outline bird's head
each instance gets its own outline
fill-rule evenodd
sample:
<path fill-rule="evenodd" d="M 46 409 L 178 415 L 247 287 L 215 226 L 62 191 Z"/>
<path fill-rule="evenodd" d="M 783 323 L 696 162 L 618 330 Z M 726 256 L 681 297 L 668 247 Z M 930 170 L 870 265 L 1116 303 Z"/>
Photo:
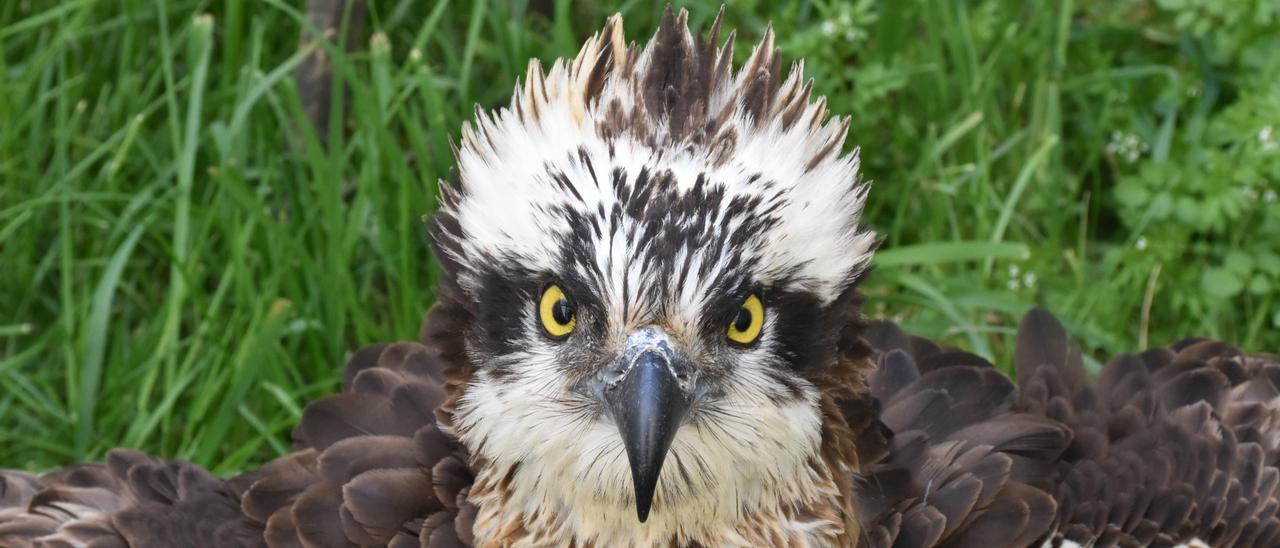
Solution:
<path fill-rule="evenodd" d="M 505 474 L 504 488 L 536 508 L 590 509 L 611 520 L 609 508 L 625 510 L 631 523 L 682 520 L 747 511 L 771 497 L 803 497 L 806 483 L 791 480 L 814 473 L 829 416 L 821 381 L 836 364 L 854 285 L 866 269 L 876 238 L 858 225 L 867 187 L 858 178 L 858 155 L 841 153 L 848 120 L 828 117 L 823 99 L 812 100 L 799 63 L 779 82 L 779 57 L 769 30 L 743 67 L 732 67 L 732 36 L 721 46 L 718 19 L 705 39 L 687 29 L 687 13 L 668 14 L 657 33 L 645 46 L 627 44 L 617 15 L 570 60 L 557 60 L 547 72 L 534 60 L 508 107 L 490 113 L 477 109 L 475 124 L 463 128 L 454 180 L 442 182 L 441 209 L 433 220 L 431 240 L 446 273 L 445 296 L 467 314 L 461 333 L 470 373 L 453 412 L 457 433 L 475 457 Z"/>

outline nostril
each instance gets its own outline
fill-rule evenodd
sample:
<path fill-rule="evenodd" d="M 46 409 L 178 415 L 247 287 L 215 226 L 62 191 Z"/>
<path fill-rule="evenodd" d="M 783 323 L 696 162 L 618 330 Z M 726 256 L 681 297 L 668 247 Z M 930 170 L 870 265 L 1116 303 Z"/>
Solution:
<path fill-rule="evenodd" d="M 620 381 L 626 374 L 630 367 L 619 360 L 605 367 L 601 368 L 598 377 L 607 387 L 611 387 Z"/>

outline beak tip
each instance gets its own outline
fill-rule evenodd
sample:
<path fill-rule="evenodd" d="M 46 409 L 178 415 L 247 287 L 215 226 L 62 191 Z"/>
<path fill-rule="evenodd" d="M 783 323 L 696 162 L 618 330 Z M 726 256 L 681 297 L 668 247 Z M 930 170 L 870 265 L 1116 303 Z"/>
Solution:
<path fill-rule="evenodd" d="M 656 488 L 656 477 L 654 481 L 646 481 L 637 477 L 634 485 L 638 488 L 635 494 L 636 510 L 637 517 L 640 523 L 645 523 L 649 517 Z"/>

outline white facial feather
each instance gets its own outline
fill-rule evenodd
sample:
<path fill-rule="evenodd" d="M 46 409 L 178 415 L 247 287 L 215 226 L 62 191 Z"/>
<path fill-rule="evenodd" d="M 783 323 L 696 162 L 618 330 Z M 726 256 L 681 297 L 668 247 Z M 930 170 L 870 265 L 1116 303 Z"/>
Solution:
<path fill-rule="evenodd" d="M 775 387 L 766 370 L 771 366 L 758 360 L 743 359 L 734 373 L 725 397 L 715 402 L 714 419 L 707 412 L 679 429 L 660 475 L 653 513 L 646 524 L 636 520 L 631 472 L 616 426 L 606 417 L 573 414 L 576 406 L 553 357 L 523 354 L 517 377 L 502 383 L 475 381 L 458 404 L 462 442 L 485 455 L 488 473 L 501 477 L 514 467 L 521 468 L 511 479 L 509 500 L 489 501 L 508 520 L 522 520 L 532 529 L 566 530 L 566 536 L 549 538 L 563 544 L 575 539 L 610 546 L 661 544 L 671 539 L 731 538 L 737 525 L 753 514 L 767 512 L 782 500 L 803 501 L 813 498 L 818 478 L 811 478 L 810 465 L 820 442 L 820 417 L 816 406 L 817 392 L 809 385 L 802 401 L 780 404 L 761 396 Z M 839 526 L 834 523 L 797 522 L 796 527 L 820 529 Z"/>
<path fill-rule="evenodd" d="M 474 125 L 463 128 L 457 184 L 442 183 L 441 211 L 433 239 L 459 289 L 473 298 L 485 290 L 485 274 L 519 269 L 547 276 L 590 280 L 609 333 L 591 345 L 613 352 L 630 331 L 655 322 L 670 331 L 694 361 L 715 352 L 699 341 L 719 284 L 736 276 L 758 287 L 780 287 L 829 305 L 854 283 L 870 259 L 876 236 L 858 225 L 868 186 L 858 180 L 858 156 L 840 153 L 848 121 L 828 118 L 824 100 L 810 101 L 801 63 L 779 84 L 776 80 L 777 53 L 769 30 L 744 67 L 732 73 L 731 46 L 706 45 L 690 36 L 683 13 L 642 49 L 625 44 L 618 15 L 570 61 L 557 60 L 546 74 L 532 61 L 523 86 L 517 85 L 511 106 L 489 114 L 478 111 Z M 735 350 L 732 366 L 717 381 L 718 395 L 678 430 L 662 470 L 648 523 L 637 522 L 631 471 L 617 426 L 574 389 L 555 342 L 543 337 L 530 305 L 512 348 L 499 355 L 470 349 L 480 366 L 456 406 L 456 431 L 470 451 L 485 462 L 472 497 L 498 496 L 478 486 L 502 482 L 505 501 L 479 499 L 478 538 L 514 522 L 554 545 L 575 541 L 614 546 L 696 542 L 753 544 L 779 538 L 747 536 L 740 524 L 774 514 L 785 539 L 816 543 L 840 532 L 845 524 L 799 511 L 819 499 L 840 496 L 818 462 L 822 428 L 818 388 L 803 379 L 780 382 L 778 319 L 767 314 L 761 339 L 753 349 Z M 570 237 L 587 256 L 565 261 L 565 248 Z M 654 253 L 670 270 L 659 276 Z M 653 241 L 653 234 L 672 237 L 676 244 Z"/>

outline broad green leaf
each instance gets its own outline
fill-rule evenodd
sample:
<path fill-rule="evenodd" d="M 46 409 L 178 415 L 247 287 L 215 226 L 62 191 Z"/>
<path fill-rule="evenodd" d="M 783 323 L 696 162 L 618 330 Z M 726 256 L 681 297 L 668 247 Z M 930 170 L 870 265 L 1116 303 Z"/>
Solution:
<path fill-rule="evenodd" d="M 1234 271 L 1219 267 L 1214 267 L 1205 270 L 1201 278 L 1201 285 L 1204 290 L 1215 297 L 1226 298 L 1234 296 L 1240 292 L 1243 288 L 1243 283 L 1240 277 Z"/>

